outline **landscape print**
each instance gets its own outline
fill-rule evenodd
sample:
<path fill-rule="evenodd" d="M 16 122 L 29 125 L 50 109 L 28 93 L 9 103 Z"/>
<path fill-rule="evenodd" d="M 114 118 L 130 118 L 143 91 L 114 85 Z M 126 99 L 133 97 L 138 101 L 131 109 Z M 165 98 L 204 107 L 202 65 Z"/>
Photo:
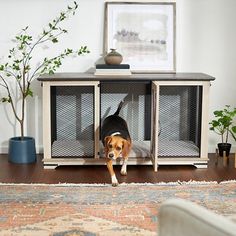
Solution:
<path fill-rule="evenodd" d="M 116 48 L 123 56 L 124 62 L 130 64 L 133 70 L 172 70 L 174 62 L 174 22 L 173 5 L 147 4 L 120 4 L 118 5 L 111 5 L 108 16 L 108 36 L 109 38 L 108 42 L 109 48 Z"/>

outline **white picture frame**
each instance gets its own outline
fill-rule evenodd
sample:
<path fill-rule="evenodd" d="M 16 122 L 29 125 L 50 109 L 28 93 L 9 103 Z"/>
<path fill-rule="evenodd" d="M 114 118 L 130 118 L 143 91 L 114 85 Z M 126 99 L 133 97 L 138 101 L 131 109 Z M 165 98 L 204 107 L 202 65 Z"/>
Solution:
<path fill-rule="evenodd" d="M 108 53 L 111 48 L 115 48 L 123 57 L 122 63 L 129 64 L 132 72 L 141 73 L 175 73 L 176 69 L 175 41 L 176 33 L 176 2 L 106 2 L 105 7 L 104 43 L 104 53 Z"/>

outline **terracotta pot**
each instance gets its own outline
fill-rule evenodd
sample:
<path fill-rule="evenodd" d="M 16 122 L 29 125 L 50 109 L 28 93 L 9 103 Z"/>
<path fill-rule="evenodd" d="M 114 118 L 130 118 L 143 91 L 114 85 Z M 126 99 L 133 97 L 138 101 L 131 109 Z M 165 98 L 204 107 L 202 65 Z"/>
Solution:
<path fill-rule="evenodd" d="M 121 63 L 123 59 L 122 55 L 115 50 L 117 49 L 109 49 L 111 50 L 104 58 L 105 63 L 109 65 L 116 65 Z"/>

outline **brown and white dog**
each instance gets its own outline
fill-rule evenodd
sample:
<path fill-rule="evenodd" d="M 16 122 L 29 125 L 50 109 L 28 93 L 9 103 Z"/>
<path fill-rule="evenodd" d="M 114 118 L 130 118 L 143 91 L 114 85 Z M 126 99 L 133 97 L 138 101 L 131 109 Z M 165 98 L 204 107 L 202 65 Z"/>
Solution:
<path fill-rule="evenodd" d="M 112 186 L 116 186 L 118 185 L 118 181 L 116 177 L 115 173 L 113 169 L 113 165 L 112 161 L 115 160 L 120 157 L 123 158 L 123 161 L 121 169 L 121 175 L 127 175 L 127 166 L 128 156 L 131 149 L 132 143 L 131 145 L 131 140 L 126 121 L 118 115 L 121 109 L 124 102 L 122 101 L 119 105 L 116 112 L 112 115 L 108 116 L 104 121 L 101 130 L 101 137 L 104 147 L 105 156 L 108 170 L 109 170 L 110 176 L 111 176 Z"/>

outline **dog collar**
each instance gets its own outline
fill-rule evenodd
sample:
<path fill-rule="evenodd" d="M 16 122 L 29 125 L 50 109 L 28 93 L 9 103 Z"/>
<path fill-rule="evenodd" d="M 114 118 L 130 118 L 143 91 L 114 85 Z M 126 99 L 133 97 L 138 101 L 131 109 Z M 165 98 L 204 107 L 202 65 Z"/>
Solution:
<path fill-rule="evenodd" d="M 121 135 L 121 133 L 119 132 L 115 132 L 110 135 L 111 136 Z"/>

